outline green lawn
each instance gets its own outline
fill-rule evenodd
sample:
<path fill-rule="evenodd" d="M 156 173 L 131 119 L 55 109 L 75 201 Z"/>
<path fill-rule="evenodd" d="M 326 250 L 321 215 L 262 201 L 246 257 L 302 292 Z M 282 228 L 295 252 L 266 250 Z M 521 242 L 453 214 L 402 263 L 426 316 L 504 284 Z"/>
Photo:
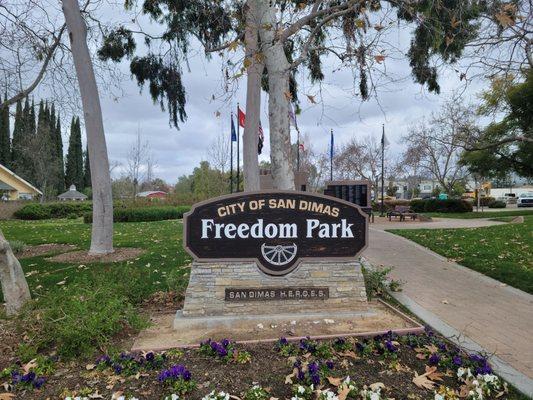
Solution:
<path fill-rule="evenodd" d="M 423 215 L 431 217 L 442 218 L 457 218 L 464 219 L 487 218 L 493 218 L 524 215 L 523 216 L 529 215 L 533 215 L 533 209 L 512 209 L 506 210 L 504 209 L 500 211 L 477 212 L 457 213 L 447 213 L 437 212 L 423 213 Z"/>
<path fill-rule="evenodd" d="M 414 241 L 444 256 L 472 269 L 505 283 L 529 293 L 533 293 L 533 259 L 531 253 L 533 234 L 533 215 L 527 215 L 523 224 L 510 224 L 478 228 L 446 229 L 394 230 L 388 231 Z"/>
<path fill-rule="evenodd" d="M 20 260 L 28 281 L 34 301 L 28 312 L 38 316 L 42 324 L 35 324 L 34 339 L 30 343 L 34 350 L 55 345 L 64 349 L 63 353 L 69 356 L 90 352 L 94 346 L 101 347 L 115 334 L 128 325 L 140 326 L 136 306 L 156 291 L 182 290 L 188 279 L 189 268 L 183 266 L 191 260 L 182 247 L 182 224 L 179 219 L 155 222 L 115 223 L 114 247 L 135 247 L 144 249 L 145 253 L 133 260 L 113 263 L 74 264 L 58 263 L 47 261 L 47 256 L 34 257 Z M 79 249 L 89 249 L 91 225 L 78 220 L 0 221 L 0 226 L 7 240 L 20 240 L 29 246 L 47 243 L 75 244 Z"/>

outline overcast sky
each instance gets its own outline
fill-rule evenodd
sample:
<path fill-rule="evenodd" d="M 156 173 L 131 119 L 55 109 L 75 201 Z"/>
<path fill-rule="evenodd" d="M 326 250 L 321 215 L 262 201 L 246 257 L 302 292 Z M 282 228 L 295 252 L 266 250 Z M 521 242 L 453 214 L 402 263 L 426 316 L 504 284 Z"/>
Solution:
<path fill-rule="evenodd" d="M 127 63 L 121 65 L 126 78 L 122 84 L 124 96 L 114 101 L 105 92 L 101 93 L 105 128 L 110 160 L 125 166 L 127 155 L 139 128 L 144 140 L 149 142 L 157 164 L 155 175 L 172 184 L 176 182 L 180 175 L 189 174 L 200 161 L 207 159 L 207 148 L 220 133 L 230 136 L 230 111 L 235 109 L 238 101 L 244 109 L 245 99 L 245 78 L 240 78 L 239 87 L 230 103 L 211 99 L 213 94 L 220 94 L 221 78 L 220 59 L 216 57 L 208 63 L 199 48 L 197 54 L 190 61 L 190 71 L 184 70 L 184 81 L 187 92 L 187 121 L 180 125 L 180 130 L 170 127 L 167 113 L 162 111 L 158 104 L 153 104 L 146 90 L 141 95 L 136 83 L 129 75 Z M 444 71 L 440 78 L 441 94 L 437 96 L 429 93 L 419 85 L 413 82 L 407 61 L 390 57 L 385 59 L 384 64 L 389 74 L 397 79 L 397 83 L 391 84 L 379 92 L 378 98 L 363 103 L 352 95 L 353 81 L 351 70 L 338 68 L 338 63 L 330 59 L 325 60 L 323 68 L 325 79 L 320 87 L 311 85 L 303 73 L 298 75 L 302 113 L 297 117 L 300 131 L 309 138 L 306 147 L 312 146 L 315 151 L 327 151 L 330 129 L 334 130 L 336 146 L 355 136 L 375 135 L 377 139 L 381 133 L 381 125 L 385 124 L 386 134 L 393 150 L 397 152 L 401 150 L 400 140 L 410 125 L 438 108 L 440 103 L 455 90 L 465 88 L 453 68 Z M 410 38 L 410 28 L 394 28 L 387 39 L 400 48 L 407 49 Z M 267 109 L 267 95 L 263 93 L 261 118 L 266 137 L 264 150 L 260 160 L 269 158 L 269 139 Z M 482 82 L 474 82 L 463 93 L 468 102 L 482 87 Z M 305 94 L 315 95 L 318 104 L 312 104 Z M 121 174 L 121 166 L 114 170 L 115 177 Z M 292 132 L 293 142 L 297 133 Z"/>

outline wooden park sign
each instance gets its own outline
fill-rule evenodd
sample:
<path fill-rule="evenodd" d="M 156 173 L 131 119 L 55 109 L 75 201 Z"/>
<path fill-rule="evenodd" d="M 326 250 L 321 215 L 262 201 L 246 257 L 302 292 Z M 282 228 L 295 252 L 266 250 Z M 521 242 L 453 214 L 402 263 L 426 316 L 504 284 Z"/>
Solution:
<path fill-rule="evenodd" d="M 264 191 L 257 192 L 238 193 L 208 200 L 194 205 L 191 211 L 184 216 L 184 244 L 187 251 L 198 261 L 232 262 L 255 261 L 261 270 L 268 274 L 277 276 L 287 274 L 296 268 L 301 260 L 352 260 L 366 247 L 368 238 L 367 225 L 367 216 L 357 205 L 328 196 L 294 191 Z M 283 293 L 275 291 L 273 297 L 282 297 Z"/>

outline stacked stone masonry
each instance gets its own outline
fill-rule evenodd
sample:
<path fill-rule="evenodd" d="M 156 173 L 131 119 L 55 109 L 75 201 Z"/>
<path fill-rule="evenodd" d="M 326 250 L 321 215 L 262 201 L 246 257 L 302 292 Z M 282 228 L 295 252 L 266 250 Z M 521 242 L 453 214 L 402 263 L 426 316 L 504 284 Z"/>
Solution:
<path fill-rule="evenodd" d="M 310 313 L 328 311 L 368 311 L 368 306 L 361 266 L 359 261 L 343 262 L 335 262 L 322 261 L 318 262 L 303 262 L 292 272 L 284 276 L 270 276 L 262 272 L 253 262 L 233 263 L 206 263 L 194 262 L 191 268 L 191 275 L 185 298 L 183 313 L 183 317 L 237 315 L 257 315 L 291 313 Z M 318 300 L 288 300 L 225 301 L 225 288 L 243 289 L 258 288 L 264 289 L 285 287 L 296 287 L 308 288 L 313 287 L 329 289 L 329 298 Z"/>

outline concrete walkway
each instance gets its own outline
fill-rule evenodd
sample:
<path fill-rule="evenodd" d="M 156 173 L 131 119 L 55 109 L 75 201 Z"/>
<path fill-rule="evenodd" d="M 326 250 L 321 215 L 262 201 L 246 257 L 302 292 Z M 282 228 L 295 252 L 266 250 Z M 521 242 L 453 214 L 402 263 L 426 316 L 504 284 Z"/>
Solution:
<path fill-rule="evenodd" d="M 370 244 L 363 254 L 373 265 L 393 266 L 392 278 L 404 281 L 403 290 L 397 298 L 426 322 L 447 336 L 455 336 L 455 341 L 472 350 L 483 349 L 494 355 L 493 362 L 500 374 L 526 394 L 533 396 L 533 347 L 530 342 L 533 332 L 533 296 L 505 285 L 497 281 L 450 261 L 439 255 L 409 240 L 384 231 L 384 229 L 399 228 L 403 229 L 416 228 L 475 227 L 493 225 L 494 221 L 480 220 L 444 219 L 428 223 L 409 222 L 396 224 L 376 221 L 370 228 Z"/>

